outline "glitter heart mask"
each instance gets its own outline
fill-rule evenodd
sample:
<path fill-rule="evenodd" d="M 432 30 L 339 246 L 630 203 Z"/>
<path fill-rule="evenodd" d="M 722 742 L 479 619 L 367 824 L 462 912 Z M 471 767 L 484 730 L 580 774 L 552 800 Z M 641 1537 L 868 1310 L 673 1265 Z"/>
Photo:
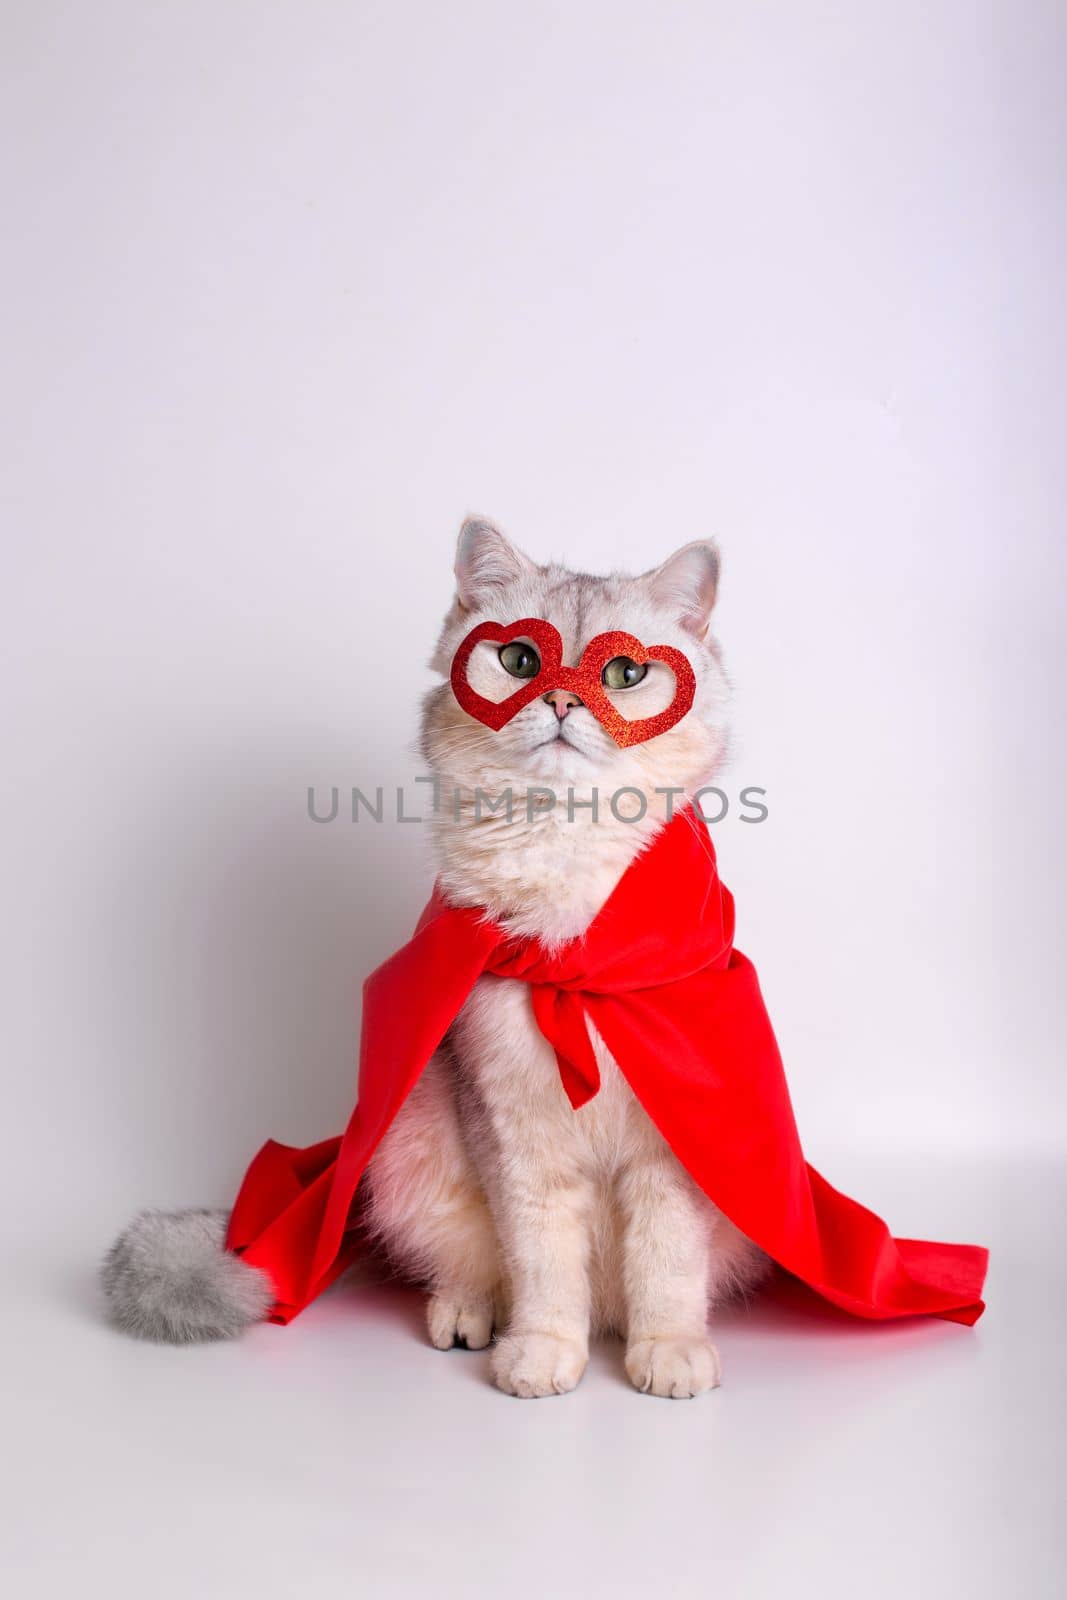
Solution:
<path fill-rule="evenodd" d="M 451 665 L 451 684 L 456 700 L 468 714 L 497 732 L 535 698 L 560 688 L 575 694 L 622 749 L 647 740 L 674 726 L 691 708 L 695 695 L 695 674 L 684 653 L 667 645 L 644 646 L 635 636 L 619 630 L 599 634 L 589 641 L 576 668 L 562 665 L 563 643 L 558 630 L 544 619 L 527 618 L 505 625 L 490 621 L 478 625 L 462 640 Z M 628 721 L 610 701 L 601 678 L 606 663 L 619 656 L 630 657 L 638 666 L 657 661 L 667 666 L 675 677 L 675 695 L 669 707 L 655 715 Z M 532 639 L 540 655 L 541 667 L 534 677 L 523 681 L 511 695 L 499 702 L 490 701 L 473 689 L 468 676 L 469 660 L 477 644 L 489 640 L 501 647 L 518 639 Z"/>

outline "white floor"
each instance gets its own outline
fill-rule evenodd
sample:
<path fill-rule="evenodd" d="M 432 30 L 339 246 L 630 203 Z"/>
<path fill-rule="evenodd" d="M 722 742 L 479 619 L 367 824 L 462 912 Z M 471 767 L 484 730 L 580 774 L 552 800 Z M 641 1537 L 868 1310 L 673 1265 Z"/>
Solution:
<path fill-rule="evenodd" d="M 869 1173 L 864 1194 L 912 1226 L 921 1213 L 994 1247 L 987 1315 L 974 1331 L 938 1321 L 875 1328 L 765 1299 L 720 1319 L 724 1387 L 694 1403 L 652 1400 L 628 1389 L 617 1345 L 600 1346 L 577 1393 L 534 1403 L 507 1399 L 487 1385 L 485 1353 L 435 1353 L 423 1338 L 420 1295 L 392 1284 L 343 1284 L 286 1330 L 265 1325 L 237 1345 L 178 1350 L 130 1343 L 104 1324 L 91 1265 L 111 1226 L 83 1211 L 52 1243 L 24 1246 L 7 1270 L 5 1446 L 8 1593 L 19 1600 L 103 1593 L 116 1597 L 450 1596 L 619 1594 L 733 1597 L 1041 1597 L 1063 1592 L 1062 1454 L 1065 1287 L 1061 1234 L 1064 1188 L 1049 1168 L 934 1170 Z"/>

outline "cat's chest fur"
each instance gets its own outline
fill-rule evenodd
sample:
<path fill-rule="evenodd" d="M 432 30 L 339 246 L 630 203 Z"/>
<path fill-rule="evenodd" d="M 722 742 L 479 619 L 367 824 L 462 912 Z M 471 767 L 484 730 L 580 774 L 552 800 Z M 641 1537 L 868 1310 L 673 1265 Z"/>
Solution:
<path fill-rule="evenodd" d="M 527 983 L 487 976 L 476 984 L 452 1030 L 453 1051 L 459 1073 L 466 1131 L 484 1172 L 500 1159 L 518 1162 L 534 1157 L 558 1166 L 561 1181 L 576 1163 L 590 1175 L 606 1180 L 655 1134 L 602 1042 L 591 1032 L 601 1074 L 601 1091 L 576 1113 L 563 1090 L 553 1049 L 536 1026 Z M 588 828 L 561 818 L 539 820 L 483 854 L 480 840 L 452 833 L 442 880 L 457 898 L 482 905 L 513 931 L 555 945 L 580 936 L 591 923 L 624 872 L 655 830 L 654 819 L 645 827 Z"/>
<path fill-rule="evenodd" d="M 569 817 L 562 807 L 545 816 L 517 817 L 508 824 L 480 825 L 469 820 L 440 827 L 438 835 L 439 881 L 448 899 L 458 905 L 479 905 L 516 935 L 538 939 L 550 948 L 580 936 L 591 923 L 631 863 L 663 824 L 662 803 L 654 796 L 641 822 L 591 826 Z"/>
<path fill-rule="evenodd" d="M 606 1183 L 654 1134 L 623 1076 L 595 1031 L 589 1029 L 602 1081 L 598 1094 L 576 1111 L 563 1090 L 554 1050 L 537 1027 L 533 1016 L 529 986 L 516 980 L 485 977 L 477 983 L 454 1027 L 452 1037 L 465 1127 L 483 1177 L 503 1160 L 512 1169 L 528 1161 L 548 1168 L 563 1183 L 573 1171 Z"/>

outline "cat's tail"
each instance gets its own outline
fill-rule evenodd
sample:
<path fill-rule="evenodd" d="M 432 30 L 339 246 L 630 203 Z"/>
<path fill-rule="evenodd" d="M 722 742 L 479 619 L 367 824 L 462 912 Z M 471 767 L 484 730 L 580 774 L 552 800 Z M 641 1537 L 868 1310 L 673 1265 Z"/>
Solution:
<path fill-rule="evenodd" d="M 229 1213 L 219 1210 L 189 1209 L 173 1212 L 146 1210 L 137 1215 L 111 1248 L 102 1267 L 102 1280 L 114 1321 L 128 1333 L 141 1338 L 171 1343 L 186 1343 L 233 1338 L 266 1315 L 274 1297 L 268 1276 L 224 1248 Z"/>

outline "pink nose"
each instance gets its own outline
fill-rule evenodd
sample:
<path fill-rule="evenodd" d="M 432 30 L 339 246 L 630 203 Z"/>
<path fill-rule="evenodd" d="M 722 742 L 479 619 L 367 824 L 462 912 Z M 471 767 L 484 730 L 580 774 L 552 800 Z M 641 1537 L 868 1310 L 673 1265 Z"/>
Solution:
<path fill-rule="evenodd" d="M 583 704 L 580 698 L 569 691 L 558 689 L 542 695 L 543 701 L 554 708 L 557 718 L 561 721 L 566 717 L 570 709 Z"/>

